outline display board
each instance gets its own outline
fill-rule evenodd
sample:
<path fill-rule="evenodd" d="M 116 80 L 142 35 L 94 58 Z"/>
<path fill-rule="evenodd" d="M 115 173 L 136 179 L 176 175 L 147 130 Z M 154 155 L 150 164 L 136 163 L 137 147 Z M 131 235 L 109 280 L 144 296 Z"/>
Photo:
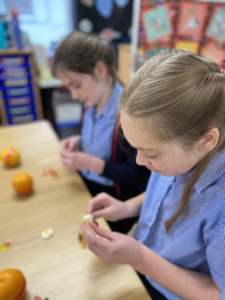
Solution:
<path fill-rule="evenodd" d="M 173 48 L 180 49 L 200 54 L 214 61 L 220 65 L 224 62 L 225 58 L 225 1 L 198 1 L 176 0 L 164 0 L 159 1 L 149 0 L 138 0 L 135 4 L 133 18 L 134 27 L 132 41 L 132 51 L 134 62 L 132 71 L 134 72 L 147 60 L 160 51 Z"/>

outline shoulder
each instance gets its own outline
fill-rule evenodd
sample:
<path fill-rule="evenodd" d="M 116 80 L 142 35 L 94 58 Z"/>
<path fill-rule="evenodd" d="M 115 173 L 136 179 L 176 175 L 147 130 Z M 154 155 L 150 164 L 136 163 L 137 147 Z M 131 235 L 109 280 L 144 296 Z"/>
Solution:
<path fill-rule="evenodd" d="M 224 247 L 225 245 L 225 196 L 223 195 L 222 197 L 217 195 L 215 197 L 211 198 L 210 203 L 211 201 L 211 205 L 209 205 L 207 210 L 205 212 L 203 219 L 206 221 L 205 224 L 204 230 L 205 236 L 208 240 L 216 240 L 218 237 L 220 240 L 221 236 L 224 240 Z"/>

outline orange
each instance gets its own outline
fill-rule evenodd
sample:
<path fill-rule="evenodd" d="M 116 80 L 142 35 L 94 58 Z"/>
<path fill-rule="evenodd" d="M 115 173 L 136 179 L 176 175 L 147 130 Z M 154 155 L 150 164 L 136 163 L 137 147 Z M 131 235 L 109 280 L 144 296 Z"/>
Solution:
<path fill-rule="evenodd" d="M 1 153 L 0 159 L 2 160 L 5 165 L 5 166 L 9 167 L 13 167 L 18 165 L 20 161 L 20 154 L 13 148 L 5 148 Z"/>
<path fill-rule="evenodd" d="M 0 272 L 0 300 L 21 300 L 23 297 L 25 293 L 26 285 L 26 281 L 24 276 L 20 270 L 14 269 L 7 269 Z"/>
<path fill-rule="evenodd" d="M 33 183 L 32 179 L 27 173 L 21 172 L 22 173 L 18 173 L 13 179 L 13 183 L 12 181 L 13 186 L 17 192 L 17 193 L 22 194 L 27 194 L 31 192 Z"/>

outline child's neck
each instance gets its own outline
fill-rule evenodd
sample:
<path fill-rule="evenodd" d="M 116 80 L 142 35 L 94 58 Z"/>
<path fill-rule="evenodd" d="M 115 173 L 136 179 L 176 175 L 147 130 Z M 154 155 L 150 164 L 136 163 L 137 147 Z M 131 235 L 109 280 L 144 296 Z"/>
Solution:
<path fill-rule="evenodd" d="M 102 91 L 101 97 L 96 107 L 95 114 L 99 114 L 104 108 L 108 101 L 113 91 L 114 87 L 114 82 L 112 78 L 111 77 L 107 77 L 105 82 L 103 86 L 104 86 L 103 90 Z"/>

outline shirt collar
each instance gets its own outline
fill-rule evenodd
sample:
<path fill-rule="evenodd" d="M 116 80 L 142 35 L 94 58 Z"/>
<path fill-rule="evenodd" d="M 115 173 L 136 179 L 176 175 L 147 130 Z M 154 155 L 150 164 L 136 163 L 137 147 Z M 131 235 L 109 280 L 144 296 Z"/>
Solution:
<path fill-rule="evenodd" d="M 111 95 L 105 106 L 101 112 L 94 117 L 98 118 L 101 116 L 109 117 L 109 118 L 113 117 L 117 117 L 119 112 L 119 102 L 123 89 L 123 87 L 116 81 Z"/>
<path fill-rule="evenodd" d="M 198 193 L 201 193 L 204 189 L 210 185 L 222 176 L 225 172 L 225 149 L 223 149 L 215 154 L 215 155 L 203 173 L 199 178 L 196 183 L 194 187 Z M 187 183 L 196 169 L 198 168 L 194 166 L 194 168 L 187 172 L 187 173 L 177 176 L 177 181 L 184 183 Z"/>

